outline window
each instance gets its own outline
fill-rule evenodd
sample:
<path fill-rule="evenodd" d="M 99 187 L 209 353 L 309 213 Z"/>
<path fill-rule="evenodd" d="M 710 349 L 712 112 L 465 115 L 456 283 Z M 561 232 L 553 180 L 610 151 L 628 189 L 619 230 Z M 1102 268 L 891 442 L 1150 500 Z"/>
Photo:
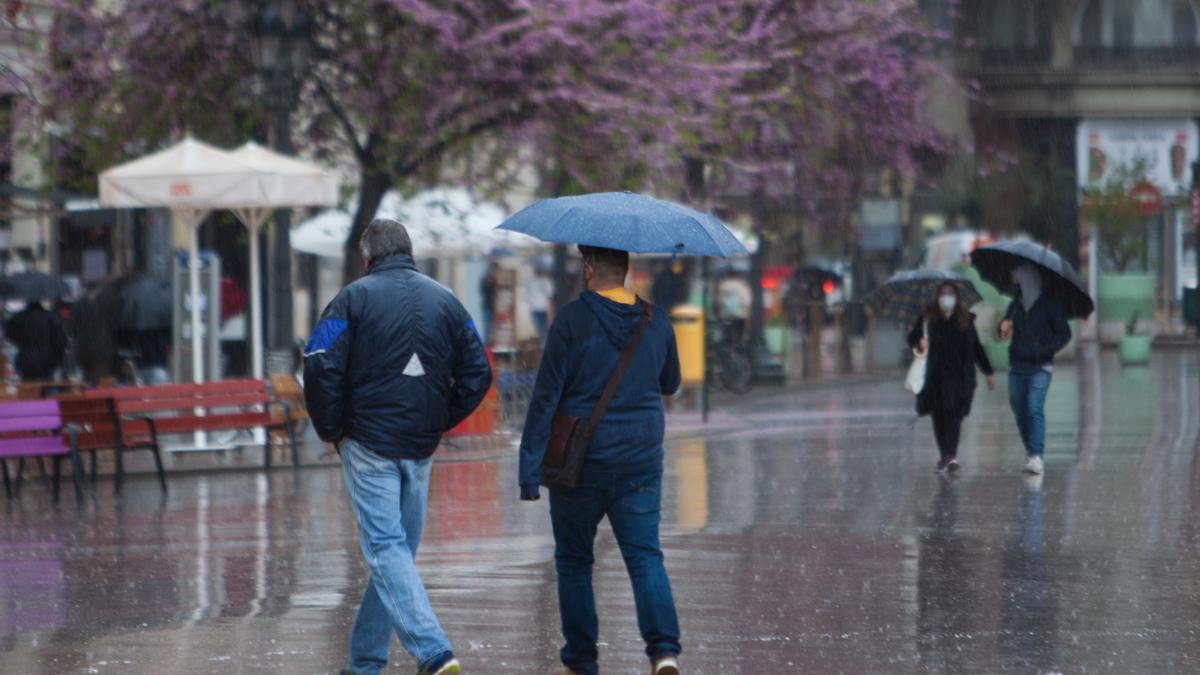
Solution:
<path fill-rule="evenodd" d="M 991 0 L 985 6 L 981 35 L 984 47 L 990 49 L 1017 50 L 1030 50 L 1045 44 L 1042 30 L 1047 22 L 1041 20 L 1042 4 L 1039 0 Z"/>
<path fill-rule="evenodd" d="M 1197 9 L 1195 0 L 1088 0 L 1080 14 L 1076 42 L 1077 46 L 1088 48 L 1100 47 L 1121 49 L 1144 48 L 1191 48 L 1200 45 L 1197 34 Z"/>

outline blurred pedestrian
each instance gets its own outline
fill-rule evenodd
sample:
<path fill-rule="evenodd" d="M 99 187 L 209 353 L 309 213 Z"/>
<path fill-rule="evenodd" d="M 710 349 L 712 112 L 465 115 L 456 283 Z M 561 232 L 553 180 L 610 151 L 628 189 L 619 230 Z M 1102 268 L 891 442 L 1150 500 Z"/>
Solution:
<path fill-rule="evenodd" d="M 481 402 L 492 382 L 490 367 L 479 335 L 469 315 L 452 293 L 418 271 L 407 229 L 395 220 L 377 219 L 370 223 L 359 242 L 368 274 L 342 290 L 326 308 L 305 351 L 305 399 L 314 427 L 321 440 L 334 444 L 340 455 L 349 497 L 358 522 L 361 549 L 371 571 L 350 639 L 349 671 L 356 673 L 378 673 L 387 663 L 391 636 L 394 631 L 407 651 L 418 659 L 420 675 L 460 673 L 449 642 L 434 612 L 414 562 L 424 523 L 433 455 L 444 433 L 465 420 Z"/>
<path fill-rule="evenodd" d="M 940 286 L 936 302 L 916 323 L 908 337 L 909 345 L 927 355 L 926 381 L 917 398 L 918 414 L 931 416 L 940 456 L 937 466 L 938 473 L 954 472 L 958 470 L 957 454 L 962 422 L 970 413 L 976 386 L 976 366 L 985 374 L 989 391 L 995 388 L 994 371 L 978 337 L 973 317 L 959 297 L 955 285 L 948 283 Z"/>
<path fill-rule="evenodd" d="M 486 344 L 491 344 L 499 281 L 500 265 L 495 262 L 491 262 L 480 284 L 480 290 L 483 308 L 483 338 Z"/>
<path fill-rule="evenodd" d="M 739 274 L 732 273 L 727 275 L 718 282 L 715 301 L 716 314 L 722 325 L 730 344 L 744 344 L 746 337 L 746 327 L 750 319 L 753 296 L 749 282 Z"/>
<path fill-rule="evenodd" d="M 10 318 L 5 326 L 5 334 L 17 349 L 15 368 L 22 381 L 52 381 L 64 362 L 69 341 L 62 320 L 47 308 L 51 304 L 49 300 L 28 302 L 25 308 Z"/>
<path fill-rule="evenodd" d="M 669 312 L 675 307 L 685 301 L 686 288 L 683 274 L 683 262 L 677 260 L 669 263 L 664 263 L 655 276 L 651 293 L 654 304 Z"/>
<path fill-rule="evenodd" d="M 580 425 L 598 409 L 603 413 L 593 430 L 576 487 L 550 489 L 550 510 L 554 539 L 561 625 L 566 644 L 561 650 L 561 660 L 571 672 L 587 675 L 598 673 L 598 622 L 592 584 L 594 540 L 599 522 L 607 515 L 631 578 L 639 626 L 654 675 L 677 675 L 681 631 L 659 541 L 663 465 L 664 415 L 662 397 L 674 394 L 680 384 L 680 369 L 673 328 L 664 310 L 647 305 L 624 286 L 629 266 L 628 252 L 582 246 L 584 291 L 580 298 L 563 307 L 552 324 L 529 408 L 520 449 L 519 485 L 522 500 L 538 500 L 541 469 L 557 419 L 579 418 Z M 614 381 L 616 385 L 605 406 L 602 400 Z"/>
<path fill-rule="evenodd" d="M 539 269 L 526 279 L 523 285 L 523 293 L 526 304 L 530 312 L 532 322 L 540 341 L 544 343 L 547 332 L 549 312 L 553 296 L 553 284 L 547 274 L 543 270 Z"/>
<path fill-rule="evenodd" d="M 1025 263 L 1013 270 L 1013 281 L 1018 290 L 1016 299 L 1011 303 L 999 328 L 1001 339 L 1011 340 L 1009 385 L 1010 401 L 1027 455 L 1024 472 L 1040 476 L 1044 470 L 1043 460 L 1046 428 L 1044 407 L 1052 377 L 1054 356 L 1070 342 L 1072 334 L 1063 312 L 1051 295 L 1042 292 L 1042 278 L 1038 267 L 1030 263 Z"/>

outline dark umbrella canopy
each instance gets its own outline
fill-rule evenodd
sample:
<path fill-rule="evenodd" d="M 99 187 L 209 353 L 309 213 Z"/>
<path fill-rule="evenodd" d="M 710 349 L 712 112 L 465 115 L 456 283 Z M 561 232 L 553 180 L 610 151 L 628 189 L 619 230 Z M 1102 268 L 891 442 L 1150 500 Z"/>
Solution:
<path fill-rule="evenodd" d="M 1023 263 L 1032 263 L 1040 269 L 1043 279 L 1043 291 L 1054 299 L 1068 318 L 1087 318 L 1094 310 L 1094 303 L 1075 269 L 1057 254 L 1041 244 L 1028 240 L 1007 240 L 976 249 L 971 255 L 971 262 L 985 280 L 1010 295 L 1015 292 L 1011 272 Z"/>
<path fill-rule="evenodd" d="M 0 281 L 0 293 L 4 298 L 32 302 L 43 300 L 60 300 L 70 294 L 70 287 L 61 277 L 36 271 L 25 271 L 6 277 Z"/>
<path fill-rule="evenodd" d="M 721 257 L 747 253 L 746 249 L 724 225 L 714 217 L 675 203 L 627 192 L 610 192 L 542 200 L 522 210 L 501 224 L 499 228 L 529 235 L 546 242 L 587 245 L 633 252 Z"/>
<path fill-rule="evenodd" d="M 980 302 L 983 298 L 968 279 L 958 273 L 929 269 L 920 269 L 897 272 L 883 285 L 867 296 L 864 301 L 876 316 L 894 319 L 907 323 L 928 311 L 936 301 L 939 289 L 946 284 L 952 284 L 962 302 L 968 307 Z"/>
<path fill-rule="evenodd" d="M 135 331 L 149 331 L 166 329 L 172 325 L 173 310 L 170 284 L 164 281 L 150 276 L 143 276 L 125 285 L 120 291 L 120 315 L 118 323 L 121 329 Z"/>

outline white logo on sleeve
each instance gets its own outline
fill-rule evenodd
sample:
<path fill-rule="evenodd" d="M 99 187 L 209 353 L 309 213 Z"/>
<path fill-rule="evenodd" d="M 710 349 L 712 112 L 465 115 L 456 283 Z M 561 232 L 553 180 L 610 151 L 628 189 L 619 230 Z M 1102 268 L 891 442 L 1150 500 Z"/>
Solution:
<path fill-rule="evenodd" d="M 417 353 L 415 351 L 403 372 L 403 375 L 414 377 L 420 377 L 426 375 L 421 361 Z"/>

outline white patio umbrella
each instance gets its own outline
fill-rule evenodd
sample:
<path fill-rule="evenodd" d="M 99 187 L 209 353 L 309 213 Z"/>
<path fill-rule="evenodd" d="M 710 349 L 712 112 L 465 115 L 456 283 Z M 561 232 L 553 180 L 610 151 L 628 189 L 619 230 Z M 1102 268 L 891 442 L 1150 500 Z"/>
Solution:
<path fill-rule="evenodd" d="M 339 185 L 337 176 L 321 168 L 272 151 L 251 142 L 240 147 L 230 154 L 252 168 L 262 189 L 262 200 L 232 209 L 249 231 L 251 336 L 252 369 L 254 377 L 260 378 L 264 376 L 262 333 L 261 276 L 258 261 L 258 232 L 275 209 L 304 206 L 332 206 L 337 204 Z"/>
<path fill-rule="evenodd" d="M 101 206 L 112 208 L 169 208 L 189 229 L 189 260 L 191 304 L 191 326 L 193 382 L 203 382 L 203 362 L 200 331 L 200 296 L 198 226 L 212 209 L 236 209 L 266 203 L 268 199 L 257 171 L 248 164 L 229 153 L 190 138 L 175 145 L 137 160 L 109 168 L 99 175 L 99 199 Z"/>
<path fill-rule="evenodd" d="M 465 188 L 439 187 L 425 190 L 407 198 L 397 191 L 387 192 L 373 217 L 395 219 L 405 225 L 412 240 L 415 255 L 422 257 L 435 257 L 480 254 L 485 255 L 500 247 L 519 248 L 539 245 L 535 240 L 494 228 L 507 217 L 505 210 L 497 204 L 478 201 Z M 328 209 L 302 223 L 293 231 L 291 243 L 295 250 L 319 256 L 341 258 L 351 229 L 353 216 L 347 209 Z"/>

